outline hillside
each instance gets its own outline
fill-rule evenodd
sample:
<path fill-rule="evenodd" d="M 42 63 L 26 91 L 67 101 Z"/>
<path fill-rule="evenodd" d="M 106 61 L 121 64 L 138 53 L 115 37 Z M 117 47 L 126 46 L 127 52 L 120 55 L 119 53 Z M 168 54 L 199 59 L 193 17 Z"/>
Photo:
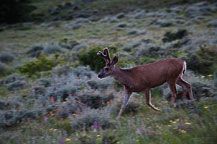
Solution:
<path fill-rule="evenodd" d="M 217 140 L 217 62 L 217 1 L 189 1 L 147 0 L 98 0 L 56 0 L 48 1 L 31 0 L 30 4 L 36 8 L 31 13 L 32 19 L 26 22 L 21 22 L 13 24 L 0 24 L 0 144 L 24 143 L 29 144 L 65 144 L 69 143 L 76 144 L 159 144 L 184 144 L 192 143 L 199 144 L 215 144 Z M 124 96 L 124 88 L 111 78 L 98 79 L 97 75 L 104 65 L 104 60 L 96 55 L 97 51 L 102 51 L 105 47 L 109 48 L 112 57 L 119 55 L 118 67 L 129 68 L 158 61 L 164 59 L 173 57 L 182 59 L 187 62 L 187 70 L 184 75 L 184 79 L 192 85 L 195 100 L 189 100 L 188 95 L 177 85 L 178 94 L 175 105 L 170 104 L 171 93 L 167 84 L 152 89 L 152 103 L 162 110 L 157 112 L 149 108 L 146 104 L 144 93 L 133 93 L 125 110 L 119 121 L 116 118 Z"/>

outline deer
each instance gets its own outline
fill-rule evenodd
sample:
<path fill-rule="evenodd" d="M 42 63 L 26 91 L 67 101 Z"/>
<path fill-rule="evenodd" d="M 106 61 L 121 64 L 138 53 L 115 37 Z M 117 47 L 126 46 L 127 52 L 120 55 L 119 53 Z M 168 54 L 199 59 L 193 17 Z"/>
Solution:
<path fill-rule="evenodd" d="M 109 76 L 113 77 L 116 81 L 123 85 L 125 90 L 125 94 L 117 119 L 119 119 L 128 102 L 130 97 L 133 92 L 145 92 L 146 104 L 154 110 L 157 111 L 161 111 L 151 103 L 151 88 L 154 88 L 163 84 L 167 82 L 172 93 L 171 99 L 171 103 L 173 104 L 175 103 L 176 95 L 177 95 L 176 84 L 182 87 L 188 94 L 190 99 L 193 100 L 192 87 L 190 84 L 183 79 L 183 75 L 186 70 L 186 62 L 183 60 L 176 58 L 170 58 L 156 62 L 142 65 L 131 68 L 119 68 L 116 64 L 118 61 L 118 56 L 113 56 L 115 57 L 111 60 L 108 48 L 104 48 L 104 52 L 98 51 L 97 55 L 101 57 L 105 60 L 105 65 L 98 75 L 98 79 L 99 77 L 101 79 Z"/>

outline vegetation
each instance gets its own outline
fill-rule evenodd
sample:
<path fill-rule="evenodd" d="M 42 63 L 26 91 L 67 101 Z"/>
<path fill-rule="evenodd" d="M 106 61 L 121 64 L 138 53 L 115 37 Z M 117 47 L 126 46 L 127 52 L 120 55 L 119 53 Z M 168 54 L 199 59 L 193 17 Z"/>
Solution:
<path fill-rule="evenodd" d="M 33 11 L 34 7 L 30 5 L 30 0 L 3 0 L 1 1 L 0 10 L 0 23 L 10 23 L 23 22 L 29 20 L 30 20 L 30 12 Z"/>
<path fill-rule="evenodd" d="M 200 144 L 216 144 L 217 127 L 216 122 L 217 95 L 216 36 L 216 1 L 188 0 L 104 0 L 39 0 L 22 1 L 17 0 L 17 7 L 10 11 L 16 18 L 17 24 L 0 24 L 0 31 L 0 143 L 9 144 L 17 143 L 36 144 L 65 144 L 69 143 L 82 144 L 175 144 L 191 143 Z M 97 51 L 101 51 L 108 46 L 112 59 L 116 54 L 119 58 L 117 66 L 127 68 L 150 63 L 172 57 L 183 59 L 187 61 L 187 69 L 183 78 L 191 84 L 195 100 L 193 101 L 188 100 L 188 95 L 177 85 L 178 94 L 174 105 L 170 105 L 171 92 L 166 84 L 152 89 L 152 103 L 159 108 L 160 112 L 154 111 L 146 105 L 144 93 L 133 93 L 120 119 L 116 119 L 122 103 L 124 94 L 123 87 L 111 78 L 98 79 L 97 74 L 105 65 L 104 60 L 96 55 Z M 9 18 L 6 22 L 5 17 L 1 17 L 0 23 L 13 23 Z M 33 12 L 24 10 L 31 5 L 37 8 Z M 14 0 L 2 2 L 1 8 L 10 3 L 14 4 Z M 31 15 L 34 20 L 28 19 L 27 15 Z M 2 16 L 2 9 L 0 9 L 0 16 Z M 17 13 L 17 8 L 22 9 Z M 6 8 L 16 7 L 13 5 Z"/>
<path fill-rule="evenodd" d="M 53 58 L 49 58 L 43 55 L 42 55 L 37 59 L 35 59 L 31 61 L 27 62 L 22 66 L 19 69 L 20 72 L 30 77 L 37 76 L 39 76 L 41 71 L 46 71 L 53 70 L 51 69 L 59 63 L 59 61 L 58 60 Z"/>
<path fill-rule="evenodd" d="M 199 51 L 198 51 L 190 57 L 189 61 L 188 61 L 190 64 L 189 68 L 200 73 L 204 74 L 208 74 L 216 72 L 217 68 L 217 64 L 215 62 L 217 59 L 216 54 L 217 56 L 217 52 L 215 50 L 211 49 L 208 47 L 201 47 Z"/>

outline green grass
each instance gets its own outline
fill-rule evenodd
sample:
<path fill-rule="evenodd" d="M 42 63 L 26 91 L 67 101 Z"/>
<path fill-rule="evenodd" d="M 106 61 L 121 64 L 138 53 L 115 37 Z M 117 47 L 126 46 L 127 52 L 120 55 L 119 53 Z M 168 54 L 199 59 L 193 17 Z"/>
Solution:
<path fill-rule="evenodd" d="M 144 144 L 148 143 L 159 144 L 172 144 L 176 143 L 181 144 L 186 143 L 201 144 L 210 143 L 208 144 L 216 143 L 217 139 L 216 137 L 217 133 L 216 118 L 217 114 L 216 110 L 217 106 L 217 102 L 212 98 L 199 102 L 195 103 L 194 106 L 196 111 L 192 112 L 192 108 L 185 107 L 181 109 L 175 108 L 169 108 L 169 106 L 157 96 L 158 97 L 153 98 L 153 103 L 157 103 L 161 109 L 170 109 L 166 112 L 156 112 L 149 108 L 143 103 L 139 112 L 136 114 L 131 115 L 131 114 L 122 116 L 120 121 L 116 121 L 115 116 L 113 120 L 114 122 L 114 128 L 110 128 L 102 130 L 97 131 L 93 130 L 84 130 L 73 132 L 70 129 L 70 121 L 68 118 L 64 120 L 49 115 L 42 117 L 38 120 L 30 120 L 19 124 L 15 127 L 5 130 L 8 132 L 1 135 L 1 139 L 10 143 L 20 142 L 21 143 L 49 143 L 53 141 L 57 143 L 63 139 L 70 138 L 70 141 L 66 143 L 81 143 L 85 141 L 91 143 L 103 143 L 106 141 L 112 143 L 129 144 L 133 143 Z"/>

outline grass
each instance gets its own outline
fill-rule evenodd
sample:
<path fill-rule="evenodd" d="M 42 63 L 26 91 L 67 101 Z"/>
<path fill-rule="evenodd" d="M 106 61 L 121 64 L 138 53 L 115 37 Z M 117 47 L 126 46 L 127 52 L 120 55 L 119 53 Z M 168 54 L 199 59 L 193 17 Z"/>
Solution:
<path fill-rule="evenodd" d="M 216 111 L 217 106 L 217 102 L 211 98 L 194 104 L 196 111 L 192 113 L 192 109 L 187 107 L 181 109 L 173 108 L 169 108 L 167 104 L 158 97 L 155 97 L 153 101 L 158 103 L 159 107 L 162 109 L 169 109 L 169 112 L 155 112 L 144 104 L 140 106 L 142 107 L 138 113 L 134 115 L 126 115 L 122 116 L 120 121 L 116 121 L 113 128 L 107 128 L 109 129 L 94 131 L 96 130 L 85 130 L 73 132 L 70 129 L 70 119 L 59 119 L 54 116 L 48 115 L 41 118 L 37 120 L 30 120 L 17 125 L 17 127 L 5 130 L 8 132 L 1 135 L 1 139 L 3 142 L 6 141 L 10 143 L 20 142 L 21 143 L 42 143 L 59 142 L 62 140 L 66 141 L 66 138 L 70 138 L 69 143 L 82 143 L 82 141 L 93 143 L 104 143 L 105 141 L 113 143 L 127 144 L 136 143 L 140 144 L 149 143 L 157 144 L 159 143 L 172 144 L 176 143 L 181 144 L 186 143 L 201 144 L 209 142 L 211 144 L 217 142 L 216 136 L 217 132 L 216 119 L 217 114 Z"/>
<path fill-rule="evenodd" d="M 88 129 L 84 129 L 77 131 L 72 131 L 70 117 L 74 115 L 64 119 L 59 117 L 54 114 L 47 114 L 36 119 L 28 119 L 22 120 L 15 125 L 10 127 L 0 128 L 0 143 L 24 143 L 28 144 L 33 143 L 38 144 L 45 143 L 43 144 L 60 143 L 74 143 L 78 144 L 82 143 L 99 144 L 105 143 L 112 144 L 170 144 L 178 143 L 176 144 L 190 143 L 194 144 L 217 143 L 217 126 L 216 122 L 217 114 L 217 101 L 213 98 L 207 98 L 202 101 L 193 103 L 193 106 L 187 106 L 180 108 L 171 107 L 160 95 L 160 91 L 154 90 L 152 93 L 153 96 L 152 103 L 161 109 L 161 112 L 155 112 L 146 105 L 143 94 L 134 98 L 140 105 L 137 111 L 123 114 L 120 121 L 116 121 L 116 114 L 113 114 L 111 120 L 114 123 L 112 127 L 97 130 L 92 127 Z M 117 23 L 107 23 L 93 22 L 86 24 L 80 29 L 73 30 L 66 28 L 71 21 L 62 21 L 39 24 L 31 23 L 28 28 L 20 24 L 15 25 L 0 32 L 0 50 L 10 50 L 19 54 L 18 56 L 17 63 L 22 62 L 27 58 L 23 53 L 35 43 L 60 42 L 63 38 L 74 39 L 80 42 L 84 42 L 88 44 L 89 48 L 96 45 L 111 46 L 117 47 L 120 52 L 122 47 L 129 43 L 145 39 L 150 39 L 158 43 L 162 44 L 161 39 L 166 31 L 177 31 L 177 26 L 165 28 L 160 28 L 156 26 L 149 25 L 152 18 L 134 20 L 136 19 L 121 18 L 120 22 L 126 22 L 134 26 L 121 29 L 116 29 Z M 104 11 L 103 15 L 109 12 L 114 13 L 131 9 L 136 9 L 138 5 L 149 6 L 156 5 L 156 9 L 160 6 L 168 5 L 167 0 L 159 1 L 160 0 L 143 0 L 139 1 L 127 0 L 123 3 L 123 0 L 106 0 L 104 1 L 95 1 L 87 5 L 99 11 Z M 0 86 L 0 99 L 9 100 L 18 98 L 22 104 L 13 110 L 25 109 L 34 110 L 35 107 L 43 108 L 43 105 L 34 105 L 31 103 L 27 104 L 26 101 L 31 98 L 27 97 L 31 94 L 31 88 L 22 91 L 9 91 L 4 87 Z M 36 0 L 32 0 L 34 5 L 39 8 L 32 13 L 37 14 L 46 14 L 50 8 L 58 5 L 62 5 L 66 2 L 71 2 L 74 0 L 46 0 L 42 1 Z M 209 31 L 204 25 L 194 25 L 194 27 L 187 27 L 186 29 L 193 33 L 192 36 L 200 35 L 196 31 L 204 32 L 204 30 Z M 138 29 L 145 30 L 148 32 L 137 36 L 128 36 L 125 31 L 129 29 L 134 29 L 135 26 Z M 135 58 L 137 64 L 149 63 L 157 59 L 150 57 L 143 57 L 140 59 Z M 127 57 L 120 57 L 120 61 L 125 64 L 134 65 L 134 61 Z M 183 57 L 187 54 L 180 50 L 172 56 L 179 57 Z M 32 87 L 38 83 L 37 79 L 31 79 L 29 82 Z M 116 93 L 113 95 L 121 95 L 117 93 L 113 89 L 109 89 L 109 93 Z M 107 107 L 109 108 L 115 105 L 116 101 L 112 101 Z M 24 99 L 22 95 L 28 95 Z M 41 25 L 48 25 L 47 27 Z M 147 5 L 144 4 L 148 1 Z M 103 2 L 107 3 L 102 5 Z M 86 87 L 84 86 L 84 92 Z"/>

